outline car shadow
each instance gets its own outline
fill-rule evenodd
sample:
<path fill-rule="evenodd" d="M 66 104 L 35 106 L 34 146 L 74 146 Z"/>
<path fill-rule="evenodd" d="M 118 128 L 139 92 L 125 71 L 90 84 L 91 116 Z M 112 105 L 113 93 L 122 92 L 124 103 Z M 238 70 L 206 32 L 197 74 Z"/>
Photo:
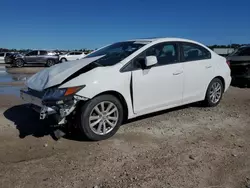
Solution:
<path fill-rule="evenodd" d="M 83 135 L 79 129 L 76 129 L 70 132 L 66 132 L 68 133 L 64 136 L 62 137 L 65 139 L 74 141 L 85 142 L 95 142 L 93 141 L 92 141 L 89 139 L 84 135 Z"/>
<path fill-rule="evenodd" d="M 145 119 L 151 118 L 157 116 L 158 116 L 169 113 L 170 112 L 177 111 L 185 109 L 192 107 L 199 108 L 203 107 L 203 108 L 205 107 L 203 103 L 201 102 L 195 102 L 197 103 L 193 103 L 177 107 L 172 108 L 165 110 L 160 111 L 151 113 L 149 114 L 144 115 L 128 120 L 122 124 L 124 125 L 135 122 Z"/>
<path fill-rule="evenodd" d="M 56 140 L 60 139 L 59 138 L 55 136 L 55 132 L 53 131 L 59 130 L 64 131 L 62 132 L 67 133 L 61 137 L 71 140 L 80 141 L 89 141 L 87 138 L 81 135 L 79 130 L 73 126 L 68 126 L 65 128 L 57 129 L 59 128 L 54 128 L 55 123 L 53 119 L 52 118 L 48 119 L 42 120 L 39 119 L 39 114 L 30 108 L 27 104 L 22 104 L 24 105 L 20 105 L 14 106 L 8 109 L 3 113 L 6 119 L 7 119 L 13 122 L 19 132 L 19 138 L 23 139 L 24 138 L 28 136 L 33 136 L 37 138 L 43 137 L 46 136 L 51 136 L 52 139 Z"/>
<path fill-rule="evenodd" d="M 6 110 L 4 113 L 5 118 L 6 118 L 14 123 L 19 132 L 19 137 L 23 139 L 24 138 L 28 136 L 33 136 L 37 138 L 46 136 L 50 136 L 55 140 L 59 140 L 57 139 L 59 138 L 55 137 L 54 131 L 57 129 L 53 128 L 54 123 L 52 119 L 39 120 L 39 114 L 31 109 L 32 108 L 29 108 L 27 104 L 23 104 L 23 105 L 14 106 Z M 130 123 L 140 121 L 140 120 L 150 118 L 174 111 L 176 111 L 184 109 L 191 107 L 203 107 L 203 103 L 194 103 L 192 104 L 186 105 L 157 112 L 145 115 L 129 120 L 125 121 L 122 125 L 122 126 L 126 126 Z M 63 130 L 66 134 L 62 137 L 69 140 L 89 142 L 90 140 L 86 137 L 81 134 L 81 132 L 77 126 L 71 126 L 75 124 L 76 123 L 72 122 L 72 125 L 67 126 L 68 128 Z"/>
<path fill-rule="evenodd" d="M 39 137 L 43 137 L 48 135 L 52 136 L 53 139 L 55 139 L 53 136 L 53 131 L 54 129 L 49 125 L 52 125 L 53 121 L 49 119 L 43 120 L 39 120 L 39 114 L 34 111 L 31 109 L 25 104 L 22 105 L 14 106 L 6 110 L 4 113 L 5 118 L 6 118 L 14 123 L 19 132 L 19 137 L 21 138 L 25 138 L 25 137 L 30 135 L 39 138 Z"/>
<path fill-rule="evenodd" d="M 131 123 L 136 122 L 141 120 L 150 118 L 164 114 L 174 111 L 182 110 L 187 108 L 192 107 L 198 108 L 203 107 L 203 108 L 205 107 L 203 103 L 201 102 L 197 102 L 195 103 L 194 103 L 177 107 L 165 110 L 152 113 L 144 115 L 128 120 L 124 121 L 122 125 L 120 126 L 126 126 L 130 124 Z M 80 132 L 78 128 L 71 130 L 70 134 L 67 134 L 64 138 L 75 141 L 79 141 L 92 142 L 86 137 L 81 134 L 81 130 Z"/>
<path fill-rule="evenodd" d="M 246 81 L 238 79 L 232 79 L 231 84 L 231 86 L 241 88 L 250 88 L 250 81 Z"/>

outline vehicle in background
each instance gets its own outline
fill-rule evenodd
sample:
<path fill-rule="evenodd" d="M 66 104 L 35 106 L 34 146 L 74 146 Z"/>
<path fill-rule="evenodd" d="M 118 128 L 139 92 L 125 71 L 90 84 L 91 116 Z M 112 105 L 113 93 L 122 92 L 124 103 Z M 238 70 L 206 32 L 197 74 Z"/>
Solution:
<path fill-rule="evenodd" d="M 14 53 L 10 52 L 0 52 L 0 64 L 5 64 L 5 61 L 4 60 L 6 56 L 9 56 Z"/>
<path fill-rule="evenodd" d="M 63 55 L 66 53 L 66 52 L 58 50 L 54 50 L 53 52 L 57 55 L 60 55 L 58 56 Z"/>
<path fill-rule="evenodd" d="M 213 51 L 222 56 L 225 57 L 232 53 L 235 49 L 233 48 L 213 48 Z"/>
<path fill-rule="evenodd" d="M 38 50 L 34 50 L 32 51 L 27 53 L 23 55 L 24 54 L 13 54 L 9 56 L 5 57 L 5 63 L 7 64 L 11 64 L 12 66 L 21 67 L 22 67 L 28 64 L 40 64 L 50 67 L 58 63 L 59 63 L 59 56 L 56 51 Z"/>
<path fill-rule="evenodd" d="M 237 49 L 232 53 L 227 56 L 227 60 L 230 65 L 231 71 L 231 75 L 234 83 L 245 85 L 249 85 L 250 83 L 250 45 L 246 46 L 243 46 Z"/>
<path fill-rule="evenodd" d="M 72 51 L 74 52 L 65 53 L 67 54 L 60 55 L 60 62 L 70 61 L 77 60 L 84 58 L 86 55 L 84 52 Z"/>
<path fill-rule="evenodd" d="M 59 53 L 60 51 L 60 55 L 64 55 L 70 52 L 67 50 L 68 51 L 64 50 L 60 50 Z"/>
<path fill-rule="evenodd" d="M 26 83 L 27 89 L 22 89 L 20 93 L 21 98 L 25 101 L 32 104 L 33 108 L 40 113 L 40 119 L 44 119 L 51 115 L 55 117 L 58 123 L 57 127 L 63 126 L 68 122 L 74 122 L 67 125 L 78 125 L 83 134 L 91 140 L 101 140 L 106 139 L 114 135 L 124 121 L 143 115 L 199 101 L 203 101 L 206 106 L 212 107 L 217 106 L 220 102 L 224 93 L 228 90 L 231 82 L 230 69 L 225 58 L 217 54 L 203 44 L 190 40 L 175 38 L 157 38 L 153 39 L 141 39 L 118 42 L 99 49 L 89 54 L 84 58 L 73 63 L 63 63 L 49 69 L 45 69 L 37 73 L 29 78 Z"/>

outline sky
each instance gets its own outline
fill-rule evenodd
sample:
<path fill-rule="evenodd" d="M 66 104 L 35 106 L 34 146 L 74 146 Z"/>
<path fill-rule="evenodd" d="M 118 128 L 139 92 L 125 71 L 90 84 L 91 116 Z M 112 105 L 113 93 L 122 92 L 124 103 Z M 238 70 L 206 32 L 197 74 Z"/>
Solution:
<path fill-rule="evenodd" d="M 203 43 L 207 45 L 218 44 L 243 43 L 250 43 L 250 0 L 240 0 L 236 1 L 222 0 L 184 0 L 180 1 L 176 0 L 98 0 L 44 0 L 40 1 L 28 0 L 2 0 L 0 7 L 0 47 L 21 49 L 22 48 L 71 49 L 78 49 L 82 48 L 93 49 L 115 42 L 129 39 L 149 37 L 180 37 L 195 40 Z"/>

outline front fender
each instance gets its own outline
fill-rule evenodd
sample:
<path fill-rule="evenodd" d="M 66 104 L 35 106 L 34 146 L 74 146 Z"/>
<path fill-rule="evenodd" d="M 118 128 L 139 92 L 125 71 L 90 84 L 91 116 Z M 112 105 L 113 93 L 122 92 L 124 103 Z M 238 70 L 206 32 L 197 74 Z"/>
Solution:
<path fill-rule="evenodd" d="M 15 61 L 16 60 L 20 60 L 24 61 L 24 58 L 20 57 L 16 57 L 12 59 Z"/>
<path fill-rule="evenodd" d="M 111 92 L 116 92 L 123 96 L 127 104 L 128 110 L 128 115 L 129 117 L 133 116 L 133 113 L 131 95 L 130 87 L 131 81 L 131 72 L 127 72 L 123 73 L 119 72 L 119 69 L 115 66 L 111 66 L 113 67 L 98 67 L 85 73 L 84 73 L 60 86 L 60 88 L 74 87 L 77 86 L 85 85 L 85 87 L 76 93 L 76 95 L 91 99 L 100 94 L 106 92 L 113 91 Z"/>

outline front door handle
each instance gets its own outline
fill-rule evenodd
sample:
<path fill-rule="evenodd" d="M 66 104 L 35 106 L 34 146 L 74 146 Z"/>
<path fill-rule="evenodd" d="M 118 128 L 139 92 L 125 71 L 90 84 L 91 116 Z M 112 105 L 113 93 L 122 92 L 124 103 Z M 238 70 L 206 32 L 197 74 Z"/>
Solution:
<path fill-rule="evenodd" d="M 172 74 L 174 75 L 178 75 L 183 73 L 183 71 L 178 71 L 174 73 Z"/>

